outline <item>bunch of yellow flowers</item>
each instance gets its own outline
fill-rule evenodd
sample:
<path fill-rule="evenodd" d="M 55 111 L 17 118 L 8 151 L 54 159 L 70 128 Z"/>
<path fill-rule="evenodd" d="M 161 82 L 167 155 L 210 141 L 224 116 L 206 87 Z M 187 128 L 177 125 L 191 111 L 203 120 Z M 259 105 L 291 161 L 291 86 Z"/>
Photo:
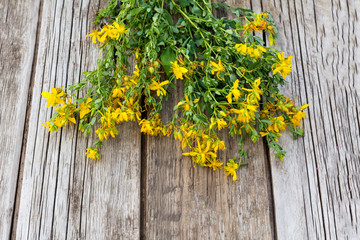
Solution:
<path fill-rule="evenodd" d="M 130 121 L 138 122 L 141 132 L 153 136 L 174 137 L 184 151 L 183 155 L 189 157 L 194 164 L 215 170 L 224 169 L 226 176 L 231 175 L 233 180 L 237 179 L 236 172 L 241 165 L 247 164 L 244 160 L 247 156 L 243 146 L 245 137 L 249 136 L 254 143 L 262 137 L 266 138 L 269 147 L 275 149 L 275 155 L 282 160 L 286 153 L 277 142 L 283 130 L 290 129 L 295 137 L 302 134 L 301 121 L 306 115 L 304 111 L 308 104 L 296 107 L 292 99 L 284 97 L 277 88 L 291 72 L 291 57 L 271 47 L 264 46 L 264 41 L 253 35 L 253 31 L 265 31 L 272 46 L 275 42 L 277 31 L 270 13 L 257 14 L 249 10 L 235 9 L 227 5 L 195 0 L 184 1 L 179 4 L 172 0 L 166 2 L 158 0 L 150 1 L 140 0 L 128 1 L 124 4 L 118 4 L 118 0 L 112 0 L 106 8 L 100 11 L 97 22 L 105 18 L 109 23 L 102 26 L 100 31 L 95 30 L 87 35 L 103 51 L 96 70 L 85 73 L 85 80 L 75 85 L 64 88 L 52 88 L 50 92 L 43 92 L 42 96 L 46 98 L 48 107 L 55 107 L 55 112 L 51 119 L 43 124 L 51 131 L 57 131 L 68 124 L 77 124 L 86 137 L 93 130 L 97 135 L 98 139 L 93 146 L 87 148 L 86 155 L 95 160 L 100 159 L 100 149 L 104 141 L 119 134 L 117 128 L 119 124 Z M 174 107 L 173 118 L 167 122 L 162 119 L 163 103 L 167 100 L 170 90 L 176 86 L 178 80 L 184 87 L 184 96 Z M 219 136 L 219 132 L 226 130 L 232 136 L 239 135 L 240 154 L 226 161 L 218 157 L 218 152 L 226 150 L 226 144 Z M 211 9 L 225 7 L 236 13 L 239 18 L 231 20 L 215 18 Z M 91 85 L 82 98 L 74 97 L 87 85 Z M 177 14 L 181 16 L 175 23 L 172 16 Z"/>

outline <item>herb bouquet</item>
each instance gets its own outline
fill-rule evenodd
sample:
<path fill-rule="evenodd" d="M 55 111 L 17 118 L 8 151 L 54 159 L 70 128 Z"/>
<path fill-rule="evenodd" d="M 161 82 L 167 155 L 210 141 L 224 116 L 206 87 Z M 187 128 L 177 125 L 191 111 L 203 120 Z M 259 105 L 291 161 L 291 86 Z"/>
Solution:
<path fill-rule="evenodd" d="M 236 172 L 246 155 L 243 148 L 244 138 L 248 135 L 254 143 L 264 136 L 270 148 L 275 149 L 275 156 L 282 160 L 286 153 L 277 142 L 283 130 L 290 129 L 295 137 L 303 133 L 299 127 L 305 115 L 304 110 L 308 105 L 295 106 L 291 100 L 280 93 L 278 87 L 284 84 L 284 78 L 291 73 L 291 57 L 271 47 L 264 47 L 263 39 L 254 35 L 253 32 L 263 32 L 267 37 L 271 46 L 276 45 L 277 31 L 270 13 L 256 13 L 248 9 L 234 8 L 223 3 L 212 3 L 208 0 L 111 0 L 105 8 L 99 12 L 95 24 L 100 27 L 87 35 L 101 50 L 102 54 L 98 61 L 96 70 L 85 73 L 84 81 L 66 88 L 52 88 L 50 93 L 45 91 L 41 95 L 47 99 L 47 107 L 55 107 L 55 111 L 51 119 L 43 125 L 54 131 L 69 124 L 78 124 L 79 128 L 87 137 L 94 128 L 98 138 L 92 147 L 87 148 L 87 157 L 99 160 L 99 150 L 104 140 L 118 135 L 117 125 L 129 121 L 137 121 L 141 128 L 141 132 L 154 136 L 171 136 L 178 140 L 181 147 L 188 150 L 183 155 L 190 157 L 195 164 L 215 170 L 222 168 L 236 180 Z M 217 152 L 226 148 L 224 141 L 219 138 L 218 131 L 226 128 L 231 136 L 240 135 L 239 146 L 240 159 L 233 158 L 227 161 L 225 165 L 217 157 Z M 184 86 L 184 97 L 174 106 L 173 119 L 169 122 L 164 122 L 160 113 L 163 103 L 167 100 L 170 89 L 175 88 L 177 80 Z M 237 17 L 232 20 L 215 17 L 213 11 L 219 8 L 225 8 Z M 89 85 L 83 97 L 75 97 Z M 129 72 L 130 66 L 135 66 L 134 72 Z"/>

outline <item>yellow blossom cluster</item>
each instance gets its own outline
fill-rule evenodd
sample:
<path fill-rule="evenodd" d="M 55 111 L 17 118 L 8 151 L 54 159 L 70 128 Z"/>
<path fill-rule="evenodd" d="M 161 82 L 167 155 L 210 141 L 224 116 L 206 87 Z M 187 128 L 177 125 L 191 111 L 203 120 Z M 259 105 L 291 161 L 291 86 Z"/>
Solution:
<path fill-rule="evenodd" d="M 183 153 L 183 155 L 191 157 L 192 161 L 200 166 L 212 168 L 214 171 L 221 167 L 223 164 L 217 157 L 217 150 L 225 150 L 225 145 L 224 141 L 220 140 L 215 134 L 211 135 L 205 134 L 205 130 L 197 129 L 195 125 L 191 126 L 185 126 L 183 125 L 174 131 L 174 138 L 178 140 L 181 144 L 182 148 L 190 147 L 190 152 Z"/>
<path fill-rule="evenodd" d="M 171 62 L 171 69 L 177 79 L 183 79 L 185 73 L 186 74 L 188 72 L 188 71 L 189 70 L 184 67 L 184 63 L 182 59 L 180 58 L 178 58 L 178 61 Z M 179 60 L 179 64 L 178 62 Z"/>
<path fill-rule="evenodd" d="M 168 81 L 164 81 L 160 83 L 157 81 L 153 80 L 153 81 L 149 87 L 150 87 L 150 90 L 156 91 L 157 95 L 158 96 L 162 95 L 166 95 L 166 92 L 164 88 L 163 87 L 163 86 L 168 84 L 170 82 Z"/>
<path fill-rule="evenodd" d="M 292 56 L 290 56 L 287 58 L 284 57 L 284 53 L 278 53 L 277 56 L 279 60 L 280 61 L 276 63 L 272 66 L 273 72 L 274 75 L 278 73 L 280 73 L 282 76 L 284 78 L 290 74 L 292 70 L 291 66 L 291 62 Z"/>
<path fill-rule="evenodd" d="M 272 131 L 276 137 L 274 140 L 277 141 L 280 136 L 282 136 L 281 131 L 285 130 L 288 124 L 292 124 L 295 129 L 301 125 L 301 120 L 306 117 L 304 110 L 310 105 L 305 104 L 300 107 L 296 107 L 291 99 L 287 98 L 288 99 L 278 99 L 276 104 L 269 102 L 264 105 L 264 109 L 260 113 L 262 119 L 267 119 L 271 121 L 271 124 L 270 124 L 260 132 L 261 136 L 266 136 Z M 285 114 L 286 118 L 282 115 L 277 117 L 277 112 L 281 111 Z"/>
<path fill-rule="evenodd" d="M 254 17 L 252 17 L 244 24 L 243 29 L 244 27 L 244 32 L 249 31 L 259 32 L 260 31 L 268 31 L 272 33 L 274 29 L 267 19 L 268 18 L 268 14 L 267 13 L 263 13 L 259 14 L 258 13 L 254 13 Z"/>
<path fill-rule="evenodd" d="M 141 127 L 141 132 L 153 136 L 168 136 L 171 134 L 172 130 L 172 125 L 164 126 L 164 125 L 161 120 L 159 115 L 157 113 L 155 116 L 149 119 L 142 119 L 139 123 L 139 124 Z"/>
<path fill-rule="evenodd" d="M 44 92 L 43 91 L 42 96 L 46 98 L 47 102 L 47 107 L 58 107 L 54 109 L 55 111 L 53 119 L 43 124 L 42 125 L 49 128 L 49 131 L 53 132 L 54 131 L 58 131 L 58 128 L 62 127 L 66 127 L 68 123 L 71 123 L 76 124 L 76 119 L 75 121 L 74 113 L 76 110 L 75 106 L 72 102 L 71 98 L 67 98 L 67 94 L 63 92 L 63 90 L 59 88 L 51 88 L 51 92 Z"/>
<path fill-rule="evenodd" d="M 224 73 L 225 73 L 225 69 L 221 61 L 221 58 L 220 60 L 219 58 L 218 63 L 211 61 L 210 60 L 210 64 L 212 67 L 211 73 L 214 74 L 216 73 L 217 78 L 222 81 L 224 81 L 224 78 L 219 74 Z"/>
<path fill-rule="evenodd" d="M 103 43 L 110 39 L 114 39 L 119 40 L 123 35 L 126 31 L 126 28 L 124 24 L 120 24 L 116 22 L 112 23 L 114 24 L 109 25 L 105 25 L 101 30 L 101 31 L 94 30 L 85 37 L 91 37 L 94 44 L 95 43 L 98 41 L 98 42 Z"/>
<path fill-rule="evenodd" d="M 47 106 L 45 107 L 52 107 L 56 106 L 60 104 L 65 104 L 64 94 L 65 96 L 65 94 L 62 89 L 58 88 L 51 87 L 51 92 L 44 92 L 43 91 L 42 96 L 46 98 L 47 102 Z"/>
<path fill-rule="evenodd" d="M 86 155 L 90 158 L 94 160 L 99 160 L 99 156 L 98 149 L 94 148 L 87 148 Z"/>
<path fill-rule="evenodd" d="M 231 88 L 229 93 L 226 97 L 229 103 L 232 103 L 233 99 L 232 101 L 233 97 L 237 102 L 241 95 L 241 93 L 239 89 L 238 90 L 239 86 L 239 80 L 237 79 L 234 83 L 234 84 Z"/>
<path fill-rule="evenodd" d="M 229 159 L 228 163 L 227 162 L 227 166 L 224 167 L 224 168 L 226 175 L 226 176 L 231 175 L 233 177 L 233 181 L 236 181 L 237 180 L 237 176 L 236 172 L 239 167 L 239 164 L 233 159 Z"/>
<path fill-rule="evenodd" d="M 235 45 L 235 49 L 240 53 L 244 55 L 248 55 L 251 57 L 258 59 L 262 57 L 263 53 L 267 52 L 266 51 L 266 50 L 263 46 L 259 45 L 257 45 L 253 47 L 248 45 L 244 43 L 240 43 L 242 44 L 237 44 Z"/>

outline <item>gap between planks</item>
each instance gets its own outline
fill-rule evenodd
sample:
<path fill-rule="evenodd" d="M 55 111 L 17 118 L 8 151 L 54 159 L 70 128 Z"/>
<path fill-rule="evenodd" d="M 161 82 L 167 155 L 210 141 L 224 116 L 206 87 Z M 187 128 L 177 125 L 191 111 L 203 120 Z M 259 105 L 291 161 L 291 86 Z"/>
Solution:
<path fill-rule="evenodd" d="M 148 145 L 147 147 L 148 141 L 148 137 L 143 133 L 141 133 L 140 146 L 140 200 L 140 216 L 139 223 L 140 221 L 139 232 L 140 240 L 145 240 L 146 238 L 146 221 L 147 213 L 146 215 L 147 207 L 147 173 L 147 167 Z M 142 111 L 141 117 L 144 118 L 147 116 L 147 112 L 145 109 L 143 113 Z M 141 100 L 141 105 L 145 107 L 145 99 L 143 96 Z"/>

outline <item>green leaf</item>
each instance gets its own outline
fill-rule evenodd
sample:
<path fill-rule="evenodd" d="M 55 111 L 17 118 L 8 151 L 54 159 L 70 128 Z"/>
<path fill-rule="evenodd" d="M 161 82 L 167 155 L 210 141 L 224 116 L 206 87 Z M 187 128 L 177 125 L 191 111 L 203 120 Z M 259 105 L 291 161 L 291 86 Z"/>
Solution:
<path fill-rule="evenodd" d="M 261 120 L 262 122 L 268 124 L 268 125 L 272 125 L 273 122 L 269 120 Z"/>
<path fill-rule="evenodd" d="M 193 10 L 191 10 L 194 15 L 201 17 L 202 16 L 202 12 L 200 8 L 199 7 L 195 5 L 192 9 Z"/>
<path fill-rule="evenodd" d="M 193 92 L 193 88 L 190 84 L 190 86 L 188 86 L 188 90 L 190 94 L 191 93 Z"/>
<path fill-rule="evenodd" d="M 174 33 L 179 33 L 179 32 L 178 28 L 177 28 L 173 26 L 170 28 L 172 29 Z"/>
<path fill-rule="evenodd" d="M 177 61 L 176 60 L 176 54 L 170 46 L 167 46 L 163 52 L 160 57 L 162 64 L 163 67 L 165 71 L 168 76 L 170 75 L 171 66 L 171 62 Z"/>
<path fill-rule="evenodd" d="M 96 117 L 93 117 L 90 123 L 90 125 L 94 125 L 96 120 Z"/>
<path fill-rule="evenodd" d="M 138 7 L 140 8 L 135 8 L 128 12 L 130 13 L 127 15 L 133 16 L 141 12 L 143 9 L 142 7 Z"/>
<path fill-rule="evenodd" d="M 233 34 L 233 31 L 231 29 L 227 29 L 225 32 L 231 35 Z"/>
<path fill-rule="evenodd" d="M 206 122 L 207 120 L 203 115 L 197 114 L 198 121 L 199 120 L 202 122 Z"/>
<path fill-rule="evenodd" d="M 252 130 L 251 133 L 251 140 L 255 143 L 259 138 L 259 137 L 258 133 L 254 130 Z"/>
<path fill-rule="evenodd" d="M 190 0 L 179 0 L 179 2 L 182 7 L 186 7 L 189 6 L 190 2 Z"/>
<path fill-rule="evenodd" d="M 198 47 L 201 46 L 202 42 L 203 44 L 203 39 L 199 39 L 195 41 L 195 43 Z"/>
<path fill-rule="evenodd" d="M 166 19 L 169 24 L 169 25 L 173 26 L 174 25 L 174 21 L 173 21 L 172 17 L 166 9 L 164 9 L 164 14 L 163 15 L 165 19 Z"/>

